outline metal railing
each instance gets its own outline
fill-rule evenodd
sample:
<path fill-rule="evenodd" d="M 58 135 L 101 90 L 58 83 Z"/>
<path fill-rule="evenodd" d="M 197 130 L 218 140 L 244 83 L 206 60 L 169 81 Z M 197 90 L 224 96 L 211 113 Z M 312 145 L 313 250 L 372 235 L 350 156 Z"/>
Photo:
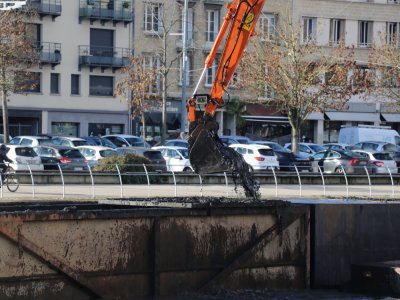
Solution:
<path fill-rule="evenodd" d="M 153 171 L 155 165 L 109 165 L 107 171 L 97 171 L 88 164 L 86 171 L 70 171 L 64 170 L 64 166 L 58 164 L 55 170 L 32 171 L 31 166 L 27 165 L 24 171 L 16 171 L 20 182 L 20 188 L 14 193 L 8 192 L 5 196 L 4 182 L 1 189 L 0 198 L 6 197 L 35 199 L 38 195 L 55 198 L 77 197 L 81 199 L 104 197 L 124 198 L 129 197 L 159 197 L 204 196 L 210 186 L 212 191 L 208 196 L 225 197 L 236 197 L 234 181 L 231 173 L 210 174 L 200 175 L 195 173 L 167 171 L 162 173 Z M 371 199 L 375 197 L 381 199 L 385 197 L 393 199 L 396 197 L 396 187 L 400 191 L 400 175 L 394 174 L 388 167 L 386 173 L 377 175 L 371 174 L 367 167 L 362 167 L 357 174 L 348 174 L 343 166 L 341 172 L 337 174 L 327 174 L 318 166 L 318 172 L 302 172 L 294 165 L 294 171 L 281 171 L 273 169 L 260 173 L 254 173 L 256 180 L 260 182 L 262 198 L 265 199 L 273 197 L 307 197 L 311 195 L 322 198 L 336 196 L 346 198 L 358 196 Z M 327 187 L 332 187 L 331 192 L 327 193 Z M 127 171 L 131 167 L 135 167 L 135 171 Z M 79 192 L 71 191 L 71 189 L 81 190 Z M 45 191 L 38 192 L 41 187 Z M 103 189 L 102 193 L 97 191 Z M 169 191 L 171 185 L 173 189 Z"/>
<path fill-rule="evenodd" d="M 109 20 L 114 21 L 133 22 L 133 16 L 131 4 L 131 0 L 79 0 L 79 14 L 80 18 L 85 18 L 102 20 L 106 21 Z"/>
<path fill-rule="evenodd" d="M 37 10 L 40 15 L 45 15 L 60 16 L 61 14 L 62 9 L 61 0 L 27 0 L 27 5 Z"/>
<path fill-rule="evenodd" d="M 129 58 L 131 53 L 131 49 L 127 48 L 113 47 L 104 47 L 84 45 L 79 45 L 79 65 L 85 65 L 95 67 L 105 67 L 120 68 L 124 67 L 129 64 Z"/>

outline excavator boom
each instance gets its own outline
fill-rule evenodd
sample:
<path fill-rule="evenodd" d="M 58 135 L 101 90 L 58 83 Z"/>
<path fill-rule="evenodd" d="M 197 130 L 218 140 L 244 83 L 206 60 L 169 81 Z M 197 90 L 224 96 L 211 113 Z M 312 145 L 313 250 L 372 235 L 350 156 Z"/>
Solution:
<path fill-rule="evenodd" d="M 205 61 L 205 66 L 201 76 L 192 97 L 187 101 L 189 125 L 189 155 L 192 166 L 196 172 L 200 174 L 222 172 L 228 171 L 239 175 L 246 192 L 246 195 L 256 197 L 255 183 L 249 173 L 249 168 L 241 156 L 232 149 L 223 145 L 217 134 L 219 126 L 214 117 L 217 109 L 224 106 L 223 96 L 232 78 L 250 38 L 255 32 L 255 25 L 261 12 L 265 0 L 235 0 L 227 4 L 227 12 L 220 30 L 212 48 Z M 198 117 L 196 109 L 197 101 L 198 97 L 197 90 L 207 70 L 212 67 L 217 55 L 218 50 L 222 44 L 224 48 L 219 58 L 218 66 L 213 84 L 210 93 L 207 97 L 204 113 Z"/>

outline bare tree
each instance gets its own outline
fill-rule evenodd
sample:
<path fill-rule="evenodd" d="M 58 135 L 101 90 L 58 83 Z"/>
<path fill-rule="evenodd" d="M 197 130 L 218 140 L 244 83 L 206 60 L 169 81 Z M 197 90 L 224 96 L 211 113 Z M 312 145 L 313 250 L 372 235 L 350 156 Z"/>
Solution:
<path fill-rule="evenodd" d="M 115 94 L 129 103 L 130 110 L 132 117 L 140 117 L 143 131 L 142 134 L 144 141 L 146 141 L 146 134 L 145 109 L 153 102 L 157 100 L 151 92 L 152 88 L 151 87 L 157 84 L 157 77 L 158 69 L 154 68 L 150 69 L 145 67 L 146 63 L 144 57 L 135 57 L 131 56 L 129 65 L 121 69 L 121 77 L 116 86 L 115 90 Z"/>
<path fill-rule="evenodd" d="M 299 24 L 292 23 L 290 19 L 282 16 L 280 26 L 275 28 L 274 35 L 265 40 L 258 38 L 253 39 L 251 47 L 245 55 L 240 72 L 242 83 L 257 93 L 258 97 L 267 101 L 268 105 L 273 105 L 288 116 L 292 134 L 292 150 L 297 153 L 300 129 L 310 112 L 323 111 L 329 108 L 336 109 L 343 108 L 352 95 L 361 91 L 364 85 L 355 64 L 352 50 L 339 45 L 335 47 L 322 47 L 316 44 L 315 37 L 302 38 Z M 265 98 L 268 91 L 273 91 L 273 96 Z"/>
<path fill-rule="evenodd" d="M 31 40 L 27 34 L 27 29 L 29 26 L 29 20 L 35 18 L 35 12 L 26 7 L 21 9 L 2 11 L 0 13 L 0 91 L 2 107 L 3 130 L 4 136 L 4 142 L 7 143 L 9 139 L 8 108 L 7 97 L 10 92 L 18 92 L 25 89 L 31 85 L 29 78 L 29 67 L 37 63 L 38 57 L 37 44 Z"/>
<path fill-rule="evenodd" d="M 398 32 L 396 32 L 391 35 L 388 33 L 382 36 L 381 41 L 381 45 L 374 45 L 369 58 L 370 62 L 370 67 L 377 70 L 375 79 L 377 84 L 373 87 L 373 91 L 378 97 L 383 99 L 384 103 L 397 111 L 400 110 L 400 36 Z"/>
<path fill-rule="evenodd" d="M 154 51 L 159 63 L 158 73 L 160 77 L 160 91 L 162 102 L 162 114 L 161 137 L 161 141 L 164 142 L 167 135 L 167 106 L 166 106 L 169 87 L 173 84 L 177 84 L 178 82 L 170 80 L 169 73 L 173 70 L 177 63 L 182 57 L 182 53 L 176 51 L 175 44 L 176 38 L 172 36 L 180 29 L 181 21 L 181 10 L 182 8 L 180 4 L 174 1 L 171 4 L 169 0 L 162 4 L 157 4 L 157 14 L 152 14 L 157 17 L 158 30 L 154 30 L 153 34 L 157 36 L 158 40 L 157 47 Z"/>

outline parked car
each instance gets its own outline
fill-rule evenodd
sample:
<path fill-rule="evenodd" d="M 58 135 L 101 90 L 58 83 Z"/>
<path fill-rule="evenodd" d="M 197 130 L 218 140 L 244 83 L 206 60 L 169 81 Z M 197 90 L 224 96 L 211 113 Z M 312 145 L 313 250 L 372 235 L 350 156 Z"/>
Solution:
<path fill-rule="evenodd" d="M 88 170 L 87 161 L 78 149 L 72 147 L 57 145 L 45 145 L 41 146 L 34 147 L 35 152 L 37 152 L 40 157 L 52 157 L 57 159 L 60 166 L 62 170 L 72 170 L 77 171 Z"/>
<path fill-rule="evenodd" d="M 347 175 L 348 174 L 358 173 L 365 174 L 365 166 L 370 173 L 371 171 L 371 167 L 368 159 L 355 152 L 347 150 L 328 150 L 324 151 L 318 152 L 311 156 L 310 158 L 312 165 L 313 172 L 319 172 L 319 166 L 323 173 L 343 173 L 343 168 Z"/>
<path fill-rule="evenodd" d="M 289 149 L 285 148 L 279 144 L 275 142 L 269 141 L 258 140 L 256 141 L 251 142 L 255 144 L 270 146 L 269 147 L 275 151 L 286 152 L 292 152 Z"/>
<path fill-rule="evenodd" d="M 166 140 L 163 146 L 175 146 L 188 148 L 188 142 L 187 140 L 177 139 L 174 139 L 170 140 Z"/>
<path fill-rule="evenodd" d="M 99 146 L 94 146 L 90 145 L 88 146 L 82 146 L 76 147 L 82 154 L 85 158 L 90 167 L 94 166 L 98 161 L 99 160 L 104 158 L 119 155 L 116 151 L 109 147 Z"/>
<path fill-rule="evenodd" d="M 279 163 L 279 167 L 280 171 L 295 171 L 295 167 L 296 165 L 298 171 L 301 172 L 312 172 L 312 170 L 311 161 L 307 158 L 303 158 L 285 149 L 285 151 L 274 151 Z"/>
<path fill-rule="evenodd" d="M 369 159 L 372 169 L 372 173 L 374 174 L 391 173 L 398 173 L 397 164 L 390 152 L 379 152 L 360 150 L 354 150 L 354 152 L 358 153 L 363 156 Z"/>
<path fill-rule="evenodd" d="M 141 138 L 137 136 L 131 135 L 120 134 L 117 134 L 113 135 L 106 135 L 102 137 L 105 138 L 110 141 L 118 147 L 140 147 L 151 148 L 151 146 Z"/>
<path fill-rule="evenodd" d="M 52 140 L 50 138 L 42 136 L 17 136 L 13 138 L 12 138 L 8 144 L 11 145 L 17 145 L 30 146 L 32 147 L 45 144 L 52 144 Z"/>
<path fill-rule="evenodd" d="M 298 155 L 303 158 L 307 158 L 312 155 L 320 151 L 322 151 L 325 149 L 320 146 L 320 145 L 312 143 L 298 143 Z M 292 144 L 290 143 L 288 143 L 283 146 L 287 149 L 292 150 Z"/>
<path fill-rule="evenodd" d="M 17 171 L 22 170 L 30 170 L 34 171 L 39 170 L 44 170 L 44 167 L 40 158 L 33 148 L 28 146 L 12 145 L 7 145 L 7 157 L 13 161 L 10 165 L 13 169 Z"/>
<path fill-rule="evenodd" d="M 236 143 L 237 144 L 251 144 L 254 142 L 249 138 L 244 136 L 230 135 L 221 135 L 223 136 L 219 136 L 219 137 L 223 143 L 228 144 L 228 145 Z"/>
<path fill-rule="evenodd" d="M 394 144 L 386 142 L 372 141 L 364 141 L 366 142 L 361 142 L 354 145 L 354 149 L 359 149 L 371 151 L 382 152 L 394 152 L 398 151 L 398 147 Z"/>
<path fill-rule="evenodd" d="M 355 147 L 351 145 L 343 143 L 325 143 L 327 144 L 323 144 L 322 147 L 323 148 L 326 150 L 351 150 L 355 149 Z"/>
<path fill-rule="evenodd" d="M 116 148 L 117 146 L 109 140 L 105 138 L 96 136 L 88 136 L 84 137 L 80 137 L 83 139 L 87 141 L 88 143 L 88 145 L 97 146 L 103 146 L 112 148 Z"/>
<path fill-rule="evenodd" d="M 52 141 L 55 145 L 58 145 L 70 147 L 75 147 L 88 145 L 88 142 L 85 140 L 81 138 L 75 137 L 54 137 L 53 136 Z"/>
<path fill-rule="evenodd" d="M 279 169 L 279 163 L 277 157 L 274 152 L 270 147 L 262 145 L 252 144 L 233 144 L 228 146 L 233 149 L 242 155 L 247 164 L 254 170 L 266 170 L 274 168 L 275 169 Z"/>
<path fill-rule="evenodd" d="M 171 146 L 158 146 L 152 148 L 160 151 L 166 162 L 168 171 L 179 172 L 188 172 L 186 173 L 193 172 L 191 167 L 189 159 L 189 155 L 187 147 Z"/>
<path fill-rule="evenodd" d="M 156 149 L 151 149 L 144 147 L 119 147 L 114 149 L 117 153 L 119 155 L 125 155 L 129 153 L 144 157 L 151 161 L 151 165 L 154 167 L 157 172 L 163 172 L 167 171 L 167 166 L 166 161 L 162 155 L 162 153 Z"/>

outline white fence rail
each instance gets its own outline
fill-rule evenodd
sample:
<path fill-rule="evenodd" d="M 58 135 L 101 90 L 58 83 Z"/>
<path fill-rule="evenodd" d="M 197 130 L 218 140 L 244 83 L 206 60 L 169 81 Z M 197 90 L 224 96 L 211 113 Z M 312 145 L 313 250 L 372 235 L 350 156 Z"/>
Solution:
<path fill-rule="evenodd" d="M 219 174 L 208 174 L 201 176 L 194 173 L 175 172 L 171 171 L 160 173 L 152 171 L 152 165 L 110 165 L 107 172 L 99 172 L 89 166 L 87 171 L 67 171 L 59 164 L 56 170 L 32 171 L 31 167 L 27 166 L 25 171 L 17 171 L 20 187 L 14 194 L 6 190 L 3 182 L 0 197 L 1 198 L 20 200 L 21 198 L 32 199 L 62 199 L 77 198 L 81 199 L 143 197 L 170 197 L 193 196 L 242 197 L 244 193 L 236 193 L 231 174 L 227 172 Z M 320 166 L 317 172 L 301 172 L 296 166 L 293 171 L 284 172 L 273 169 L 266 172 L 257 172 L 253 174 L 259 182 L 262 199 L 277 197 L 339 197 L 396 198 L 400 190 L 400 175 L 394 174 L 388 168 L 386 173 L 379 174 L 370 174 L 368 169 L 364 167 L 355 174 L 348 174 L 343 166 L 340 174 L 326 174 Z M 135 167 L 135 171 L 129 171 L 130 167 Z M 380 182 L 376 183 L 378 178 Z"/>

